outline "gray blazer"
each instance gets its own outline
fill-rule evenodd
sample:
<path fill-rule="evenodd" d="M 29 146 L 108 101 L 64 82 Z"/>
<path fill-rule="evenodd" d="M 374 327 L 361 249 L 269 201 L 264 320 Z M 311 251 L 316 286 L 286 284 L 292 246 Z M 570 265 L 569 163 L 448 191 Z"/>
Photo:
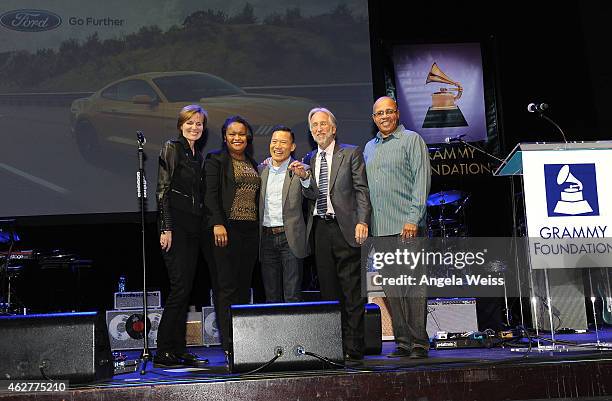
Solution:
<path fill-rule="evenodd" d="M 285 177 L 282 190 L 283 218 L 283 223 L 288 244 L 293 254 L 299 258 L 304 258 L 309 255 L 309 250 L 306 232 L 306 226 L 303 211 L 303 198 L 316 199 L 317 191 L 315 181 L 311 176 L 310 185 L 307 189 L 303 187 L 298 176 L 292 174 L 288 171 Z M 260 239 L 262 234 L 266 192 L 268 176 L 270 168 L 266 165 L 260 165 L 261 186 L 259 202 Z M 295 160 L 291 158 L 290 163 Z"/>
<path fill-rule="evenodd" d="M 371 206 L 364 159 L 363 154 L 359 147 L 336 142 L 333 155 L 333 159 L 328 186 L 331 200 L 338 224 L 345 239 L 351 246 L 358 247 L 355 237 L 355 225 L 360 222 L 370 225 L 371 211 Z M 304 162 L 310 164 L 312 172 L 311 176 L 314 180 L 315 175 L 317 158 L 317 148 L 304 157 Z M 312 228 L 314 210 L 316 197 L 315 201 L 309 202 L 307 232 L 309 236 Z"/>

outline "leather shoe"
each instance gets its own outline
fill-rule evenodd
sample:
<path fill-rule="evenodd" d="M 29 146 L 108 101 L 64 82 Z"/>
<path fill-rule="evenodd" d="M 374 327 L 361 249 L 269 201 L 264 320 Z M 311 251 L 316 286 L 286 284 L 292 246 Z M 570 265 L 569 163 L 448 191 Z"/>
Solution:
<path fill-rule="evenodd" d="M 390 353 L 386 355 L 388 358 L 395 358 L 410 357 L 411 355 L 411 351 L 401 347 L 397 347 L 395 351 Z"/>
<path fill-rule="evenodd" d="M 171 352 L 157 352 L 153 359 L 153 367 L 170 368 L 175 368 L 183 366 L 183 362 L 175 353 Z"/>
<path fill-rule="evenodd" d="M 209 359 L 201 358 L 195 354 L 187 352 L 185 352 L 177 355 L 178 358 L 182 361 L 184 365 L 194 367 L 203 367 L 209 364 Z"/>
<path fill-rule="evenodd" d="M 363 356 L 362 354 L 352 353 L 347 353 L 344 355 L 345 365 L 350 366 L 358 365 L 362 363 L 363 361 Z"/>
<path fill-rule="evenodd" d="M 409 356 L 410 359 L 423 359 L 428 358 L 428 350 L 424 348 L 418 347 L 414 347 L 410 353 Z"/>

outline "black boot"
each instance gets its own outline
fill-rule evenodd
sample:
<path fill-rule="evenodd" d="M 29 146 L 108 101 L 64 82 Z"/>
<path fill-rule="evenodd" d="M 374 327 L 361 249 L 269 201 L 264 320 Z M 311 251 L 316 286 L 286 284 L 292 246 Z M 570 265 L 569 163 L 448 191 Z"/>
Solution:
<path fill-rule="evenodd" d="M 184 366 L 183 360 L 178 357 L 175 353 L 171 352 L 163 352 L 158 351 L 153 359 L 153 366 L 163 368 L 175 368 Z"/>
<path fill-rule="evenodd" d="M 201 358 L 198 356 L 192 353 L 186 352 L 184 352 L 176 355 L 182 361 L 184 365 L 193 367 L 197 367 L 199 368 L 208 365 L 209 361 L 208 359 Z"/>

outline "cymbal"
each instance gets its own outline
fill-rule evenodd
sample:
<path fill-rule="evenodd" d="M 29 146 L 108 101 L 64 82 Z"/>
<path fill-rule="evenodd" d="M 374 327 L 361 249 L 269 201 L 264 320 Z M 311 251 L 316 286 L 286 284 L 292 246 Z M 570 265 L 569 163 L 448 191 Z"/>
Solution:
<path fill-rule="evenodd" d="M 458 220 L 450 218 L 434 218 L 430 220 L 431 225 L 432 224 L 451 224 L 458 223 Z"/>
<path fill-rule="evenodd" d="M 463 198 L 465 194 L 461 191 L 455 190 L 448 191 L 443 191 L 430 195 L 427 200 L 427 206 L 437 206 L 452 203 L 457 201 Z"/>
<path fill-rule="evenodd" d="M 18 234 L 14 233 L 12 233 L 0 230 L 0 244 L 7 244 L 12 241 L 16 242 L 21 240 Z"/>

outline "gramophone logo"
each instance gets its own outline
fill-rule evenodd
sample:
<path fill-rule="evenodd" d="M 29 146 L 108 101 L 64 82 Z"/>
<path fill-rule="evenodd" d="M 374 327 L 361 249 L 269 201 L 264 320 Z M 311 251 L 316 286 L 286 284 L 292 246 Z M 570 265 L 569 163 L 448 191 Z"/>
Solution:
<path fill-rule="evenodd" d="M 456 103 L 461 97 L 463 92 L 463 86 L 458 82 L 453 80 L 442 71 L 435 61 L 431 67 L 426 80 L 426 84 L 435 83 L 450 85 L 452 87 L 440 87 L 437 91 L 432 94 L 432 103 L 427 112 L 423 123 L 422 128 L 440 128 L 468 126 L 467 122 Z"/>
<path fill-rule="evenodd" d="M 544 165 L 548 217 L 563 216 L 599 216 L 599 211 L 595 164 L 593 163 L 585 164 L 548 164 Z"/>

